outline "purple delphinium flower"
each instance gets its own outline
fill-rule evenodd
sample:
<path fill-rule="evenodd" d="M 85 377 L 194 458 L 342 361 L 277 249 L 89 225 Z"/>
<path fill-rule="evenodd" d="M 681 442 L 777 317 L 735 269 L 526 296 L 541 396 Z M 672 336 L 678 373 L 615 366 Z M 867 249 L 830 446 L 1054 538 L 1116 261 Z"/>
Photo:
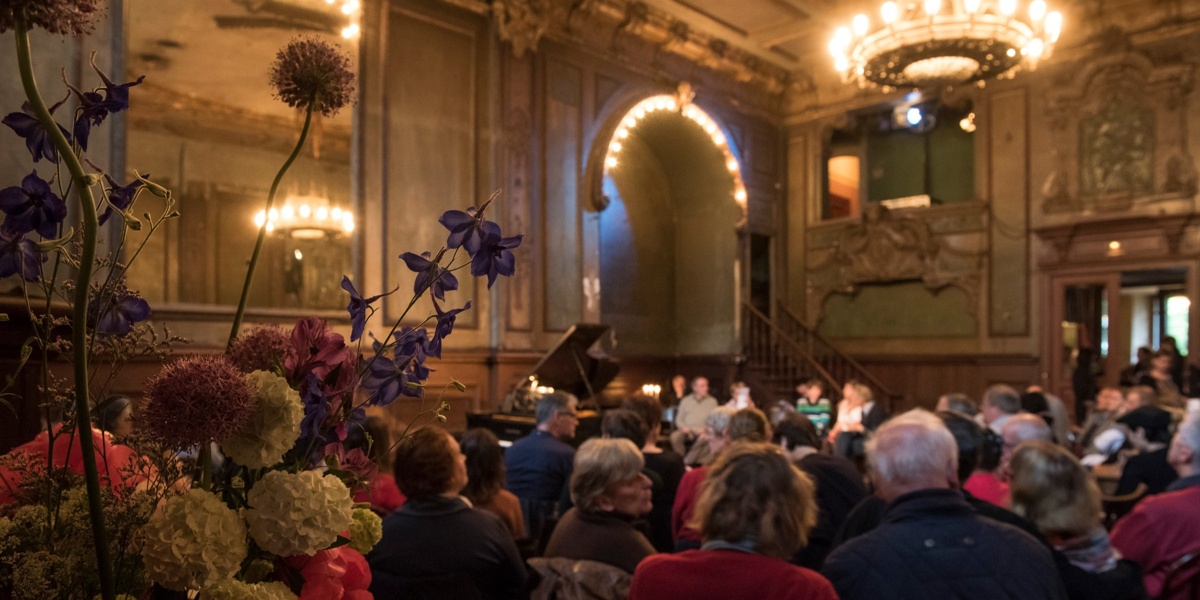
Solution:
<path fill-rule="evenodd" d="M 442 343 L 445 337 L 448 337 L 452 331 L 457 315 L 469 309 L 472 303 L 469 301 L 461 308 L 443 311 L 436 301 L 433 302 L 437 316 L 435 329 L 432 337 L 427 346 L 427 354 L 440 359 L 442 356 Z"/>
<path fill-rule="evenodd" d="M 349 57 L 328 42 L 314 37 L 298 37 L 278 52 L 276 60 L 270 68 L 270 82 L 275 90 L 275 97 L 292 107 L 304 110 L 309 107 L 327 117 L 331 117 L 352 100 L 355 88 L 355 76 L 351 70 Z"/>
<path fill-rule="evenodd" d="M 130 208 L 139 190 L 145 187 L 145 183 L 136 177 L 132 182 L 124 186 L 119 185 L 111 176 L 105 173 L 104 177 L 108 185 L 107 194 L 108 205 L 100 216 L 98 221 L 101 226 L 108 220 L 114 209 L 124 212 Z M 140 177 L 145 180 L 150 177 L 149 172 Z"/>
<path fill-rule="evenodd" d="M 379 299 L 395 292 L 398 288 L 386 293 L 367 298 L 363 298 L 358 292 L 348 277 L 344 275 L 341 286 L 345 290 L 350 294 L 350 303 L 346 306 L 352 321 L 352 330 L 350 338 L 351 342 L 357 341 L 361 336 L 365 326 L 367 307 Z"/>
<path fill-rule="evenodd" d="M 26 22 L 30 28 L 41 28 L 54 34 L 80 36 L 90 33 L 93 29 L 95 20 L 103 5 L 102 0 L 0 0 L 0 34 L 15 28 L 17 16 L 24 15 Z"/>
<path fill-rule="evenodd" d="M 368 403 L 381 406 L 393 402 L 401 395 L 418 398 L 423 397 L 424 390 L 416 385 L 429 378 L 430 369 L 424 364 L 427 358 L 429 341 L 427 330 L 406 327 L 397 335 L 391 360 L 378 356 L 368 364 L 366 375 L 362 382 L 363 388 L 369 392 Z M 381 346 L 378 341 L 374 345 L 376 353 L 380 352 Z"/>
<path fill-rule="evenodd" d="M 2 227 L 11 233 L 22 234 L 35 231 L 44 238 L 54 238 L 57 232 L 57 226 L 66 218 L 67 210 L 65 202 L 55 194 L 47 181 L 41 179 L 35 170 L 23 179 L 21 186 L 14 186 L 0 190 L 0 210 L 7 214 Z"/>
<path fill-rule="evenodd" d="M 315 373 L 310 372 L 307 377 L 301 397 L 304 408 L 304 415 L 301 425 L 301 439 L 311 440 L 320 438 L 320 428 L 328 416 L 331 410 L 331 402 L 322 386 L 321 382 Z"/>
<path fill-rule="evenodd" d="M 375 360 L 369 362 L 367 371 L 362 381 L 362 388 L 368 392 L 368 403 L 375 406 L 385 406 L 395 401 L 402 394 L 409 378 L 394 361 L 379 356 Z"/>
<path fill-rule="evenodd" d="M 511 276 L 515 273 L 515 258 L 511 250 L 519 246 L 523 238 L 523 234 L 502 239 L 499 235 L 488 234 L 483 241 L 481 249 L 472 259 L 470 272 L 474 276 L 482 276 L 486 274 L 488 278 L 488 286 L 490 290 L 498 275 Z"/>
<path fill-rule="evenodd" d="M 482 219 L 483 210 L 470 207 L 465 211 L 453 210 L 447 211 L 439 218 L 439 222 L 449 230 L 450 234 L 447 239 L 447 248 L 453 249 L 461 247 L 465 249 L 470 257 L 475 257 L 482 246 L 484 238 L 489 235 L 501 236 L 501 230 L 497 223 Z M 487 207 L 486 202 L 483 208 Z"/>
<path fill-rule="evenodd" d="M 74 124 L 74 135 L 81 149 L 86 151 L 91 127 L 100 125 L 111 114 L 126 110 L 129 106 L 129 88 L 144 81 L 144 75 L 133 81 L 116 85 L 95 63 L 95 57 L 93 53 L 92 66 L 104 84 L 104 95 L 94 91 L 83 92 L 73 86 L 67 85 L 78 99 L 79 105 L 78 115 Z"/>
<path fill-rule="evenodd" d="M 48 255 L 38 251 L 36 245 L 23 234 L 15 234 L 0 228 L 0 278 L 20 274 L 26 281 L 36 282 L 41 273 L 41 265 L 47 260 Z"/>
<path fill-rule="evenodd" d="M 9 127 L 18 135 L 25 139 L 27 149 L 31 152 L 32 158 L 35 163 L 44 157 L 51 163 L 58 163 L 58 151 L 37 118 L 27 100 L 22 106 L 22 111 L 8 114 L 0 122 Z M 51 114 L 64 103 L 65 99 L 50 107 Z M 70 133 L 60 125 L 57 126 L 70 141 Z"/>
<path fill-rule="evenodd" d="M 123 285 L 114 286 L 114 291 L 100 302 L 93 302 L 89 306 L 96 333 L 103 335 L 123 335 L 129 333 L 135 324 L 150 318 L 151 309 L 148 303 L 136 293 L 129 290 Z"/>
<path fill-rule="evenodd" d="M 444 292 L 458 289 L 458 280 L 450 271 L 440 267 L 437 262 L 431 260 L 431 254 L 427 252 L 417 255 L 409 251 L 399 256 L 410 269 L 417 273 L 414 283 L 414 293 L 419 294 L 427 287 L 433 297 L 441 300 L 445 299 Z"/>

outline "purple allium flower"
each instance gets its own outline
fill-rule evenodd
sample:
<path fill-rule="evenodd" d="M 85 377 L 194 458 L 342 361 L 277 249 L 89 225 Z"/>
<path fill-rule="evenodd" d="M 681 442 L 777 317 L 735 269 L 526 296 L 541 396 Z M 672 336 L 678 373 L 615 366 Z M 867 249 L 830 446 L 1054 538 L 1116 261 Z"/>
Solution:
<path fill-rule="evenodd" d="M 414 283 L 414 294 L 421 294 L 427 287 L 434 298 L 444 300 L 445 291 L 452 291 L 458 289 L 458 280 L 450 271 L 440 267 L 437 262 L 431 260 L 431 254 L 427 252 L 417 255 L 409 251 L 399 256 L 405 263 L 409 269 L 417 273 Z"/>
<path fill-rule="evenodd" d="M 54 193 L 48 182 L 39 178 L 36 170 L 23 179 L 21 187 L 14 186 L 0 190 L 0 210 L 6 214 L 2 228 L 12 233 L 23 234 L 35 231 L 44 238 L 54 238 L 57 232 L 57 226 L 66 218 L 67 210 L 65 202 Z"/>
<path fill-rule="evenodd" d="M 99 301 L 89 303 L 89 310 L 93 326 L 96 333 L 104 335 L 123 335 L 129 333 L 132 329 L 133 325 L 149 318 L 151 313 L 151 309 L 148 303 L 135 292 L 131 291 L 123 284 L 110 285 L 110 293 Z"/>
<path fill-rule="evenodd" d="M 103 225 L 111 215 L 114 209 L 125 211 L 131 207 L 138 191 L 145 186 L 144 182 L 135 177 L 133 181 L 125 186 L 121 186 L 109 175 L 105 172 L 104 177 L 107 183 L 107 199 L 108 205 L 99 217 L 98 224 Z M 144 179 L 149 179 L 150 173 L 140 176 Z"/>
<path fill-rule="evenodd" d="M 93 53 L 92 66 L 104 84 L 104 95 L 94 91 L 83 92 L 73 86 L 67 85 L 79 101 L 79 110 L 74 126 L 74 135 L 81 148 L 86 152 L 91 127 L 100 125 L 109 114 L 123 111 L 129 107 L 129 88 L 144 81 L 144 75 L 133 81 L 116 85 L 95 63 L 95 57 Z"/>
<path fill-rule="evenodd" d="M 515 258 L 511 250 L 519 246 L 523 238 L 523 234 L 502 239 L 499 235 L 487 234 L 484 239 L 480 252 L 474 255 L 471 264 L 471 275 L 476 276 L 482 276 L 486 274 L 488 278 L 488 289 L 492 287 L 498 275 L 511 276 L 515 273 Z"/>
<path fill-rule="evenodd" d="M 273 326 L 260 326 L 238 336 L 227 351 L 227 356 L 231 363 L 245 374 L 258 370 L 274 372 L 282 362 L 283 357 L 290 347 L 289 333 L 280 327 Z"/>
<path fill-rule="evenodd" d="M 361 336 L 365 326 L 367 307 L 379 299 L 395 292 L 398 288 L 386 293 L 367 298 L 363 298 L 358 292 L 348 277 L 344 275 L 341 286 L 345 290 L 350 294 L 350 302 L 347 306 L 347 310 L 352 320 L 352 330 L 350 338 L 351 343 L 357 341 Z"/>
<path fill-rule="evenodd" d="M 241 429 L 255 411 L 253 393 L 243 374 L 222 355 L 203 355 L 185 358 L 167 365 L 155 376 L 148 381 L 146 387 L 146 401 L 142 413 L 142 421 L 150 432 L 169 446 L 181 449 L 226 438 Z"/>
<path fill-rule="evenodd" d="M 453 249 L 463 247 L 473 259 L 479 251 L 486 236 L 490 235 L 501 236 L 501 230 L 497 223 L 483 219 L 483 212 L 487 207 L 490 201 L 481 208 L 469 207 L 467 211 L 451 210 L 447 211 L 439 218 L 439 222 L 450 231 L 446 244 L 447 248 Z"/>
<path fill-rule="evenodd" d="M 348 348 L 342 335 L 330 330 L 326 322 L 317 318 L 305 318 L 297 321 L 290 338 L 290 346 L 284 357 L 283 363 L 285 377 L 294 385 L 306 380 L 309 373 L 315 374 L 320 381 L 324 382 L 327 376 L 336 368 L 341 367 L 339 379 L 345 379 L 347 371 L 354 371 L 355 357 L 352 349 Z"/>
<path fill-rule="evenodd" d="M 4 117 L 0 122 L 9 127 L 18 135 L 25 139 L 27 149 L 31 152 L 33 161 L 37 162 L 43 157 L 52 163 L 58 163 L 58 152 L 34 113 L 29 103 L 25 102 L 22 106 L 22 112 L 11 113 Z M 52 114 L 67 100 L 65 98 L 48 109 Z M 57 126 L 70 141 L 70 133 L 60 125 Z M 1 14 L 4 9 L 0 9 Z"/>
<path fill-rule="evenodd" d="M 29 28 L 41 28 L 57 35 L 81 36 L 90 33 L 94 26 L 94 21 L 101 9 L 102 0 L 0 0 L 0 34 L 15 28 L 17 15 L 25 14 Z"/>
<path fill-rule="evenodd" d="M 314 37 L 298 37 L 278 52 L 277 57 L 270 70 L 270 83 L 275 89 L 275 97 L 292 107 L 304 110 L 309 107 L 327 117 L 335 115 L 342 107 L 351 102 L 355 89 L 355 77 L 350 68 L 350 59 L 333 45 Z"/>
<path fill-rule="evenodd" d="M 433 302 L 437 317 L 435 329 L 432 338 L 428 343 L 427 350 L 428 355 L 441 359 L 442 342 L 444 338 L 449 336 L 452 331 L 456 318 L 458 314 L 469 309 L 471 305 L 470 300 L 461 308 L 443 312 L 440 306 L 435 301 Z"/>
<path fill-rule="evenodd" d="M 41 273 L 41 265 L 48 259 L 47 255 L 37 250 L 36 245 L 22 234 L 13 234 L 0 227 L 0 278 L 19 274 L 25 279 L 32 282 L 37 280 Z"/>

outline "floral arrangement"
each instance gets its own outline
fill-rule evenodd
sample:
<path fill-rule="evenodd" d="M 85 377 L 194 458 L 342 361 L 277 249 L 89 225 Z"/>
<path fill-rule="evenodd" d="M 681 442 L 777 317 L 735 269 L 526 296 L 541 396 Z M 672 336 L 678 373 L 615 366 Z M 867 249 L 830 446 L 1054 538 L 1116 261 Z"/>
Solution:
<path fill-rule="evenodd" d="M 363 297 L 349 277 L 342 277 L 351 327 L 349 341 L 319 318 L 302 318 L 289 330 L 272 326 L 242 329 L 242 318 L 267 229 L 260 227 L 225 353 L 182 358 L 168 364 L 146 383 L 139 434 L 120 441 L 92 427 L 92 412 L 104 408 L 107 384 L 124 363 L 140 356 L 163 360 L 180 338 L 150 326 L 151 306 L 126 284 L 124 273 L 142 249 L 124 247 L 128 229 L 155 229 L 180 216 L 172 193 L 143 174 L 123 184 L 85 159 L 90 130 L 129 106 L 130 93 L 143 79 L 118 84 L 96 67 L 99 85 L 91 90 L 68 89 L 78 106 L 68 128 L 55 119 L 64 102 L 46 106 L 33 75 L 28 32 L 34 27 L 65 36 L 90 33 L 100 0 L 0 0 L 0 34 L 13 31 L 27 103 L 0 121 L 23 140 L 34 164 L 46 163 L 0 193 L 0 277 L 19 275 L 34 333 L 21 356 L 39 359 L 47 421 L 62 413 L 63 422 L 0 460 L 0 597 L 39 598 L 145 597 L 151 584 L 209 599 L 369 598 L 370 571 L 364 556 L 383 536 L 379 516 L 353 500 L 376 468 L 361 449 L 342 445 L 369 406 L 386 406 L 403 396 L 422 400 L 421 420 L 445 420 L 446 402 L 426 399 L 427 358 L 439 358 L 459 314 L 471 307 L 445 308 L 446 294 L 457 289 L 460 270 L 487 279 L 487 287 L 515 272 L 514 252 L 523 236 L 507 236 L 485 216 L 496 196 L 476 208 L 447 211 L 439 220 L 449 233 L 438 252 L 404 253 L 399 259 L 416 274 L 410 302 L 382 338 L 363 335 L 380 299 L 399 290 Z M 265 210 L 271 211 L 280 182 L 305 143 L 314 113 L 333 115 L 354 96 L 354 76 L 343 53 L 317 37 L 302 37 L 283 47 L 269 73 L 277 99 L 306 114 L 298 142 L 272 181 Z M 99 225 L 118 217 L 112 255 L 96 256 Z M 57 356 L 73 366 L 71 382 L 56 380 L 46 367 Z M 406 325 L 410 312 L 427 293 L 433 309 L 417 325 Z M 78 206 L 79 226 L 66 227 L 68 201 Z M 136 217 L 135 206 L 148 195 L 157 209 Z M 54 299 L 69 305 L 69 315 L 53 312 Z"/>

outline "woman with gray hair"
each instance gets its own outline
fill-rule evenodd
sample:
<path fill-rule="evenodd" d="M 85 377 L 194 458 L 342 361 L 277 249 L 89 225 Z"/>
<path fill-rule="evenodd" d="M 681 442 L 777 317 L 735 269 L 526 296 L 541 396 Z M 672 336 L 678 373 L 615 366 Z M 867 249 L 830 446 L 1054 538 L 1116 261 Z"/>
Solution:
<path fill-rule="evenodd" d="M 626 439 L 593 439 L 584 443 L 576 453 L 573 472 L 570 482 L 570 494 L 575 506 L 564 515 L 555 528 L 545 551 L 546 558 L 562 557 L 577 560 L 592 560 L 615 566 L 631 574 L 640 561 L 656 552 L 649 539 L 634 526 L 634 521 L 651 511 L 651 481 L 642 471 L 644 465 L 641 453 L 634 443 Z"/>

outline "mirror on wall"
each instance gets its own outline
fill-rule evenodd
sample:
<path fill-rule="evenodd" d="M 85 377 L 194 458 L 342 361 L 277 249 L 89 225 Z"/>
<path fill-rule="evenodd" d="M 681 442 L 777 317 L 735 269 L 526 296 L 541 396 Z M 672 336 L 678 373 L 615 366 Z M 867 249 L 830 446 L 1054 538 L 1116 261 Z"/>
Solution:
<path fill-rule="evenodd" d="M 358 53 L 354 10 L 347 12 L 348 2 L 319 0 L 126 0 L 127 22 L 125 45 L 128 77 L 147 76 L 134 95 L 127 123 L 126 174 L 148 173 L 174 190 L 182 216 L 152 236 L 129 274 L 130 284 L 156 305 L 235 305 L 259 226 L 266 226 L 269 233 L 250 296 L 251 307 L 335 309 L 345 303 L 338 287 L 342 273 L 352 273 L 352 247 L 357 215 L 351 193 L 350 154 L 353 109 L 347 108 L 332 117 L 315 116 L 306 142 L 281 185 L 271 214 L 263 212 L 271 181 L 298 140 L 304 115 L 273 98 L 267 73 L 279 50 L 298 35 L 316 36 L 339 45 L 355 61 Z M 132 248 L 144 240 L 131 239 Z"/>

